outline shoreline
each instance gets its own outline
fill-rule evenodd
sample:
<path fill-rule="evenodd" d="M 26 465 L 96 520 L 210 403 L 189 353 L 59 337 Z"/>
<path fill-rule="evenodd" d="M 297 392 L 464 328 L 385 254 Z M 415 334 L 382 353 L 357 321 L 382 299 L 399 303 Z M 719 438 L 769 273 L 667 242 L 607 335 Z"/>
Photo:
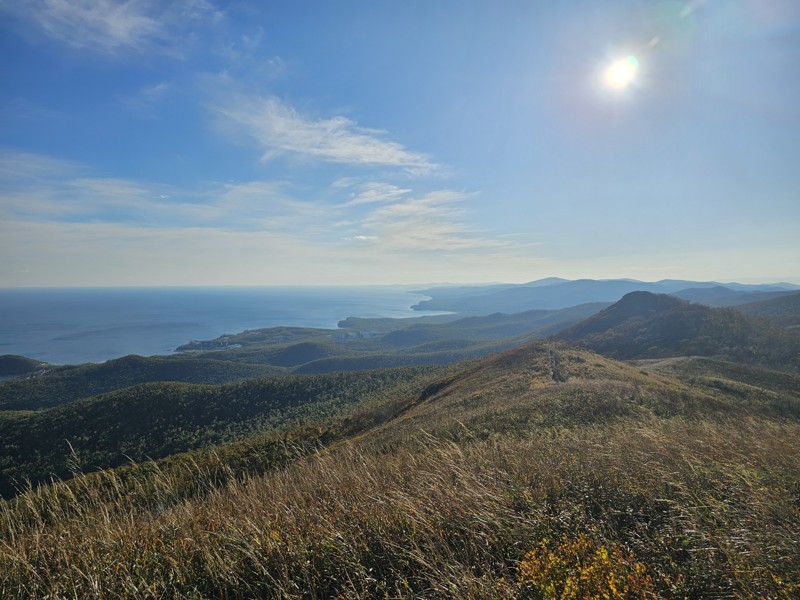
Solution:
<path fill-rule="evenodd" d="M 98 364 L 132 354 L 144 356 L 169 356 L 177 353 L 177 348 L 195 341 L 207 341 L 248 331 L 284 327 L 311 328 L 337 330 L 340 322 L 360 318 L 417 318 L 422 315 L 411 306 L 427 297 L 411 286 L 366 286 L 362 287 L 335 287 L 169 288 L 92 288 L 0 289 L 0 355 L 20 355 L 55 366 L 85 364 Z"/>

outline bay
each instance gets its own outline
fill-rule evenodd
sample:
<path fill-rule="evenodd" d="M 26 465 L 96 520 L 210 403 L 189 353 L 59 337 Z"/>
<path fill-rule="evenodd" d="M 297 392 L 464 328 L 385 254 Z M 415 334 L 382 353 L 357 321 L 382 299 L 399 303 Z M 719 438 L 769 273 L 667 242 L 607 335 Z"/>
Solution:
<path fill-rule="evenodd" d="M 269 287 L 225 288 L 48 288 L 0 289 L 0 354 L 17 354 L 56 364 L 77 364 L 87 362 L 100 362 L 129 354 L 160 355 L 172 353 L 176 347 L 192 340 L 211 339 L 227 333 L 236 333 L 249 329 L 285 326 L 335 328 L 339 321 L 347 317 L 390 317 L 397 318 L 420 316 L 409 307 L 427 297 L 406 286 L 372 286 L 368 287 Z"/>

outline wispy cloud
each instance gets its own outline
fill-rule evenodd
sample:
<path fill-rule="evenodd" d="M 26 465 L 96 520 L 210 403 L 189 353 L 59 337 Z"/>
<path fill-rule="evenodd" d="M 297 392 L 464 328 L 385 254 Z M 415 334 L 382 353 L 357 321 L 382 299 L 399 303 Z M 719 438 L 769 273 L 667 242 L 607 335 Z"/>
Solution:
<path fill-rule="evenodd" d="M 357 186 L 357 190 L 351 193 L 351 198 L 344 206 L 355 206 L 367 204 L 395 202 L 413 191 L 411 189 L 401 188 L 391 184 L 376 182 L 371 182 Z"/>
<path fill-rule="evenodd" d="M 332 195 L 302 197 L 302 189 L 287 181 L 201 182 L 191 189 L 156 183 L 94 176 L 87 167 L 50 157 L 8 150 L 0 152 L 0 255 L 9 259 L 0 263 L 0 279 L 11 285 L 112 284 L 152 283 L 175 284 L 316 283 L 414 281 L 418 274 L 436 272 L 438 278 L 448 278 L 448 269 L 467 269 L 479 265 L 490 271 L 499 264 L 519 264 L 518 243 L 485 237 L 470 227 L 466 203 L 471 195 L 453 190 L 419 192 L 384 182 L 339 180 L 331 187 Z M 351 201 L 343 203 L 340 196 L 350 192 Z"/>
<path fill-rule="evenodd" d="M 175 52 L 176 33 L 195 22 L 219 19 L 221 14 L 206 0 L 183 0 L 168 3 L 144 0 L 30 0 L 26 2 L 2 2 L 0 9 L 34 24 L 49 37 L 73 47 L 106 54 L 115 54 L 122 51 L 140 51 L 158 48 L 164 51 Z"/>
<path fill-rule="evenodd" d="M 27 185 L 43 179 L 63 177 L 67 174 L 74 174 L 80 171 L 81 167 L 78 163 L 45 155 L 20 151 L 10 148 L 0 148 L 0 186 L 5 189 L 13 189 L 21 185 Z"/>
<path fill-rule="evenodd" d="M 268 160 L 286 152 L 334 163 L 352 165 L 400 167 L 414 174 L 429 174 L 440 168 L 425 154 L 408 150 L 402 144 L 385 139 L 386 132 L 379 130 L 360 127 L 353 121 L 343 116 L 316 119 L 303 116 L 291 106 L 274 97 L 256 98 L 238 95 L 219 105 L 216 110 L 228 122 L 255 139 L 265 148 L 263 159 Z"/>
<path fill-rule="evenodd" d="M 59 120 L 64 118 L 65 114 L 59 110 L 34 103 L 22 97 L 16 97 L 0 102 L 0 128 L 5 123 L 17 125 L 21 123 L 32 123 Z"/>
<path fill-rule="evenodd" d="M 343 265 L 353 264 L 351 258 L 337 249 L 293 235 L 274 233 L 229 231 L 221 228 L 177 227 L 144 228 L 128 224 L 40 222 L 28 220 L 0 221 L 0 254 L 6 259 L 0 262 L 0 280 L 6 285 L 98 285 L 140 285 L 144 282 L 150 285 L 248 285 L 284 283 L 308 283 L 306 278 L 315 265 L 321 265 L 314 273 L 320 276 L 319 283 L 334 284 L 341 273 L 327 275 L 319 260 L 322 255 L 340 260 Z"/>
<path fill-rule="evenodd" d="M 146 114 L 153 110 L 174 88 L 174 83 L 163 81 L 158 83 L 145 86 L 141 88 L 134 94 L 121 99 L 123 105 L 133 111 Z"/>
<path fill-rule="evenodd" d="M 461 192 L 450 190 L 438 190 L 396 202 L 378 206 L 367 213 L 361 221 L 358 235 L 354 235 L 351 239 L 370 240 L 387 250 L 408 252 L 453 251 L 483 251 L 493 248 L 497 249 L 508 245 L 492 239 L 485 238 L 472 231 L 468 225 L 465 213 L 461 205 L 469 196 Z"/>
<path fill-rule="evenodd" d="M 0 151 L 0 217 L 7 219 L 29 219 L 58 222 L 120 223 L 155 228 L 169 226 L 206 227 L 238 231 L 280 232 L 324 239 L 347 239 L 378 244 L 384 249 L 413 251 L 456 250 L 497 247 L 508 243 L 483 238 L 472 230 L 464 204 L 471 196 L 463 192 L 445 189 L 420 193 L 385 182 L 357 182 L 340 180 L 332 187 L 337 193 L 331 198 L 302 198 L 292 184 L 284 181 L 202 182 L 191 188 L 119 178 L 94 177 L 86 167 L 51 157 L 9 150 Z M 343 203 L 335 199 L 344 190 L 350 190 L 350 199 Z"/>
<path fill-rule="evenodd" d="M 331 230 L 335 209 L 326 205 L 296 198 L 286 191 L 288 186 L 284 182 L 264 181 L 253 181 L 234 184 L 225 184 L 222 190 L 207 192 L 214 197 L 213 208 L 218 214 L 218 222 L 236 223 L 239 229 L 259 229 L 263 231 L 288 233 L 309 237 L 319 236 Z"/>
<path fill-rule="evenodd" d="M 143 227 L 124 223 L 43 222 L 26 219 L 0 220 L 0 275 L 4 285 L 227 285 L 333 285 L 367 283 L 422 283 L 426 281 L 492 279 L 531 267 L 531 259 L 501 251 L 436 253 L 436 260 L 431 261 L 430 252 L 393 251 L 376 244 L 376 240 L 362 234 L 347 242 L 310 237 L 293 232 L 232 231 L 221 228 L 182 226 Z"/>
<path fill-rule="evenodd" d="M 234 231 L 278 231 L 316 233 L 330 229 L 336 208 L 294 198 L 286 191 L 288 184 L 280 181 L 255 181 L 236 183 L 202 182 L 191 188 L 117 178 L 92 177 L 85 167 L 46 156 L 5 150 L 0 152 L 0 218 L 60 222 L 121 223 L 152 228 L 175 226 L 216 228 Z"/>

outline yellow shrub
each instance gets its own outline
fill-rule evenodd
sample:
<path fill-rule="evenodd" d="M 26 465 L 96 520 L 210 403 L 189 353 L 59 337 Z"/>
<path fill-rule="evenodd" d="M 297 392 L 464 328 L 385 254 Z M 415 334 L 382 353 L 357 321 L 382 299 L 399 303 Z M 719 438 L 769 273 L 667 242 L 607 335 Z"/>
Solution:
<path fill-rule="evenodd" d="M 606 546 L 596 544 L 581 535 L 575 540 L 566 537 L 557 545 L 545 541 L 527 553 L 517 567 L 517 584 L 522 597 L 542 599 L 575 600 L 629 598 L 646 598 L 654 596 L 652 580 L 643 564 L 635 561 L 631 553 L 625 554 L 617 545 L 612 543 L 609 550 Z"/>

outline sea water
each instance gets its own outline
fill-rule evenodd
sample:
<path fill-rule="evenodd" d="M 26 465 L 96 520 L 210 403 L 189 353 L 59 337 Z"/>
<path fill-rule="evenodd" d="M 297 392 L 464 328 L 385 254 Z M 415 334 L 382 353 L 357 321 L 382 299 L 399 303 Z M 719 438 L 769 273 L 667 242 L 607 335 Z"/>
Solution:
<path fill-rule="evenodd" d="M 281 326 L 336 328 L 339 321 L 347 317 L 401 317 L 419 316 L 409 308 L 426 297 L 409 288 L 398 286 L 375 286 L 371 287 L 332 287 L 174 288 L 70 288 L 0 289 L 0 354 L 17 354 L 56 364 L 73 364 L 102 361 L 130 354 L 151 355 L 170 354 L 180 345 L 193 340 L 211 339 L 227 333 L 237 333 L 245 330 Z"/>

